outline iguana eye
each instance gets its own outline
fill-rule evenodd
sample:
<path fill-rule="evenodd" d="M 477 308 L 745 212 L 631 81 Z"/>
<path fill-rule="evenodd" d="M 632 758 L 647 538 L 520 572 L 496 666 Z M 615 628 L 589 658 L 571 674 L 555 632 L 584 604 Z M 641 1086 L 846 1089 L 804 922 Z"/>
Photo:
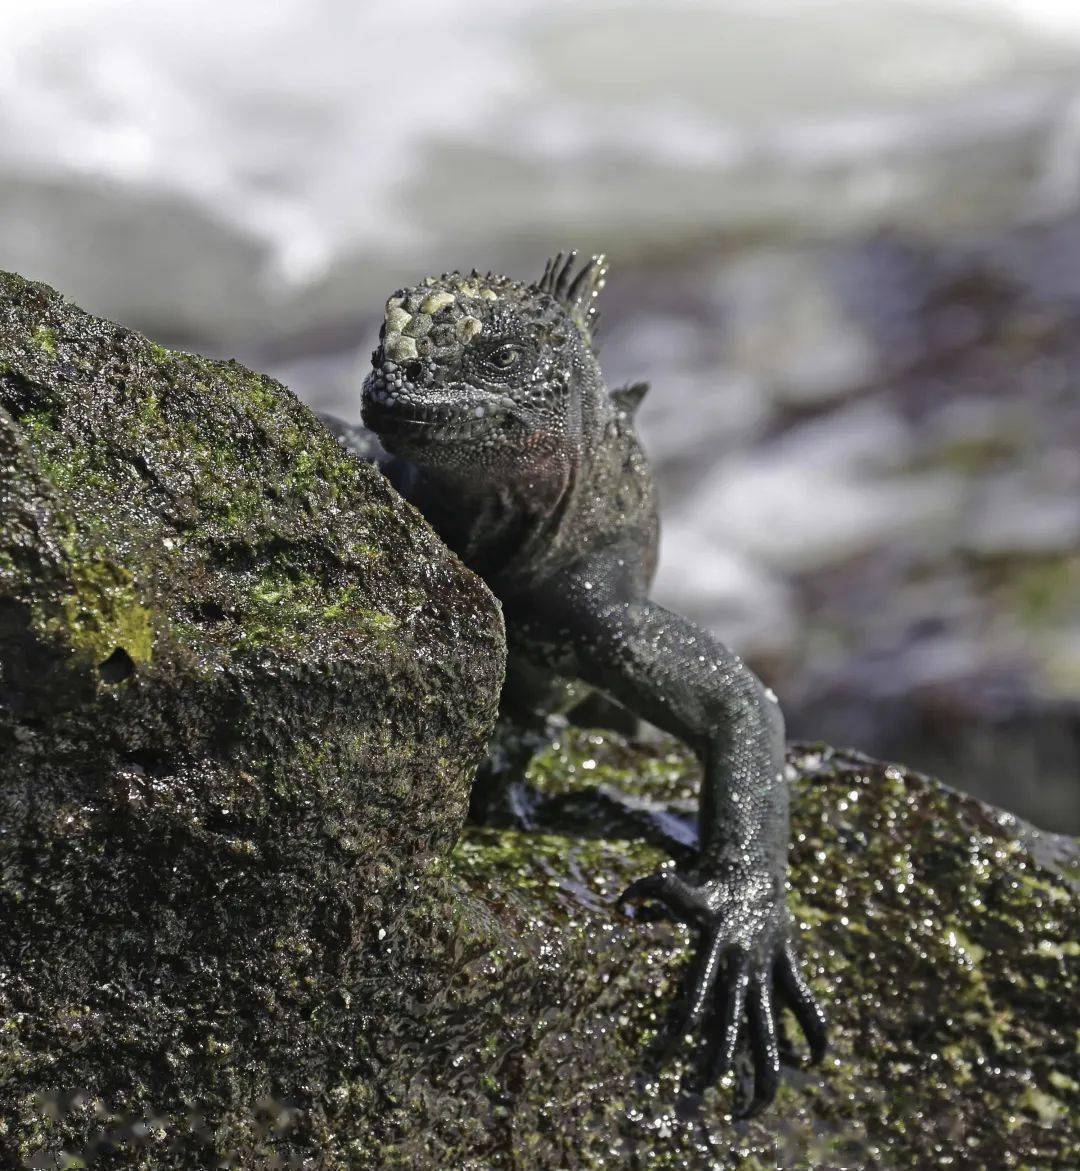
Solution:
<path fill-rule="evenodd" d="M 504 372 L 512 370 L 520 363 L 522 356 L 522 350 L 511 342 L 500 346 L 493 350 L 485 356 L 485 361 L 495 369 Z"/>

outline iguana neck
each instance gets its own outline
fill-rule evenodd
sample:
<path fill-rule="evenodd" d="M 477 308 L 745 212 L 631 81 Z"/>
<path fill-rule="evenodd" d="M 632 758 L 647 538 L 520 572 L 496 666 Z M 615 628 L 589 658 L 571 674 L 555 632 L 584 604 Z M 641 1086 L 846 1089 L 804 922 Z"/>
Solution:
<path fill-rule="evenodd" d="M 597 394 L 579 397 L 579 408 L 568 417 L 561 433 L 538 432 L 534 448 L 516 465 L 513 475 L 494 480 L 435 468 L 417 467 L 409 496 L 429 518 L 445 541 L 470 567 L 497 586 L 500 582 L 510 589 L 517 579 L 532 582 L 552 560 L 573 555 L 575 519 L 594 476 L 595 465 L 609 456 L 603 442 L 613 415 L 610 405 Z"/>

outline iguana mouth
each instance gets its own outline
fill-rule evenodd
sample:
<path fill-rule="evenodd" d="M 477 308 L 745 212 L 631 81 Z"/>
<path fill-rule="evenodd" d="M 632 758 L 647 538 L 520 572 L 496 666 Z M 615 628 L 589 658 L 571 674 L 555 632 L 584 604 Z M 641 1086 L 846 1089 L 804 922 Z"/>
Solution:
<path fill-rule="evenodd" d="M 412 403 L 405 405 L 369 401 L 364 403 L 363 414 L 364 422 L 378 432 L 384 429 L 405 430 L 475 430 L 494 418 L 498 412 L 483 411 L 479 414 L 450 410 L 422 410 Z"/>
<path fill-rule="evenodd" d="M 504 413 L 496 402 L 466 407 L 441 404 L 422 404 L 412 401 L 365 396 L 363 404 L 363 418 L 366 425 L 381 437 L 398 437 L 428 443 L 471 439 L 490 430 L 491 425 Z"/>
<path fill-rule="evenodd" d="M 489 429 L 491 425 L 512 412 L 514 404 L 501 396 L 464 385 L 441 388 L 436 397 L 429 388 L 415 388 L 407 384 L 391 382 L 373 372 L 364 385 L 362 411 L 364 423 L 379 435 L 392 434 L 414 436 L 428 440 L 467 438 Z"/>

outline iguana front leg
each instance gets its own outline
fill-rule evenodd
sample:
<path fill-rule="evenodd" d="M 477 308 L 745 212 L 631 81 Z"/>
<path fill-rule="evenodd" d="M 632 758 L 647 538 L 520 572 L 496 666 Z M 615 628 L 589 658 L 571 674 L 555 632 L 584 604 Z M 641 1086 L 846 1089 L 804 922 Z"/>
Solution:
<path fill-rule="evenodd" d="M 776 1007 L 784 1002 L 794 1011 L 817 1061 L 826 1045 L 824 1018 L 800 970 L 792 945 L 785 893 L 788 840 L 788 789 L 784 773 L 784 723 L 775 699 L 738 657 L 707 632 L 636 593 L 618 566 L 635 564 L 637 558 L 613 555 L 596 558 L 550 579 L 507 613 L 516 636 L 553 667 L 602 689 L 629 709 L 687 743 L 702 761 L 703 777 L 699 811 L 700 851 L 696 864 L 678 872 L 667 871 L 636 881 L 622 899 L 654 898 L 698 931 L 697 958 L 677 1036 L 704 1031 L 709 1044 L 710 1077 L 720 1077 L 732 1066 L 741 1030 L 748 1024 L 755 1071 L 755 1092 L 748 1112 L 756 1112 L 774 1098 L 780 1075 Z"/>

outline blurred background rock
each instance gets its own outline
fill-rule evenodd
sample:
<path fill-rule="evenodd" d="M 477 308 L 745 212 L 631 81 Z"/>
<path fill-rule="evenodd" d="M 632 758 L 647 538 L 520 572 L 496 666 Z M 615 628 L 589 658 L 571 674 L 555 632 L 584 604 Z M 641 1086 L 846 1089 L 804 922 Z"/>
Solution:
<path fill-rule="evenodd" d="M 86 308 L 144 329 L 164 343 L 235 357 L 278 375 L 317 408 L 357 418 L 359 385 L 388 291 L 433 270 L 474 265 L 528 277 L 560 246 L 606 251 L 615 263 L 606 298 L 605 364 L 614 378 L 653 380 L 641 425 L 660 474 L 666 537 L 657 597 L 710 625 L 743 651 L 783 696 L 792 735 L 850 744 L 924 768 L 1053 829 L 1080 831 L 1080 6 L 1069 0 L 669 0 L 368 0 L 185 0 L 8 0 L 0 9 L 0 266 L 56 285 Z"/>

